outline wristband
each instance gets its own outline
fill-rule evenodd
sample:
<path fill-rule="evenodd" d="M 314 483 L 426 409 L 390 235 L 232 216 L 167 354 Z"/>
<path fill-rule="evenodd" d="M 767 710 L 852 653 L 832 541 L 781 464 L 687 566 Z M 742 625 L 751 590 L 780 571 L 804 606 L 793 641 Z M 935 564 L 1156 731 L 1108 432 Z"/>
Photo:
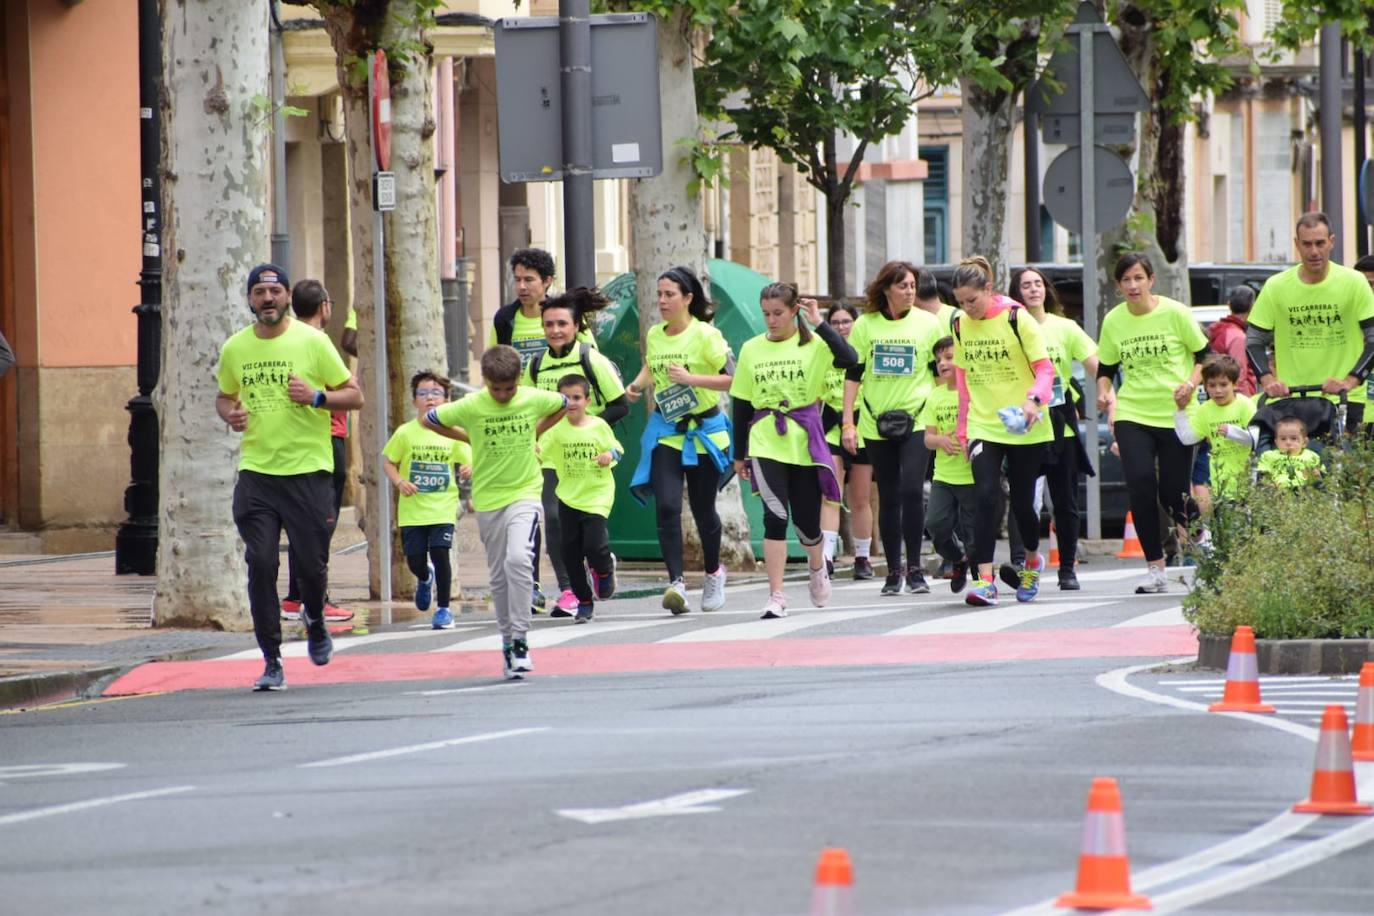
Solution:
<path fill-rule="evenodd" d="M 326 394 L 324 390 L 317 390 L 314 397 L 313 405 L 316 409 L 324 406 Z"/>
<path fill-rule="evenodd" d="M 842 431 L 847 430 L 856 430 L 857 428 L 855 424 L 851 423 L 842 423 L 841 427 Z"/>

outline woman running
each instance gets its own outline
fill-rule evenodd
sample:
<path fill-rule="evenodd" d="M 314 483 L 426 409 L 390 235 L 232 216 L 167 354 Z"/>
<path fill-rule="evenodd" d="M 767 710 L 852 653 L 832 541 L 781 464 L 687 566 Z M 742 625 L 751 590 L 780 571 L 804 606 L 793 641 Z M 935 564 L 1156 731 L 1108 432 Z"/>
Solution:
<path fill-rule="evenodd" d="M 681 513 L 684 478 L 691 511 L 701 537 L 705 574 L 701 600 L 702 611 L 716 611 L 724 605 L 726 573 L 720 563 L 721 521 L 715 507 L 716 492 L 727 482 L 733 470 L 730 459 L 730 428 L 719 402 L 732 381 L 733 358 L 723 334 L 710 323 L 715 311 L 694 271 L 681 265 L 664 272 L 657 281 L 657 305 L 664 320 L 650 329 L 646 338 L 644 366 L 626 389 L 626 397 L 634 403 L 651 389 L 654 403 L 641 442 L 641 455 L 631 483 L 631 494 L 643 505 L 649 491 L 655 499 L 659 542 L 670 583 L 663 596 L 663 607 L 678 615 L 690 611 L 683 574 Z"/>
<path fill-rule="evenodd" d="M 526 365 L 521 383 L 557 393 L 559 380 L 566 375 L 573 374 L 587 378 L 591 392 L 586 411 L 589 416 L 599 416 L 610 425 L 628 414 L 629 406 L 619 374 L 613 363 L 586 339 L 591 337 L 587 317 L 611 303 L 597 290 L 578 287 L 542 302 L 541 307 L 546 349 L 533 355 Z M 548 553 L 561 593 L 550 613 L 550 617 L 572 617 L 579 607 L 563 557 L 562 539 L 556 491 L 558 479 L 555 469 L 545 466 L 543 491 L 544 525 L 548 541 Z M 536 533 L 536 570 L 538 566 L 539 537 Z"/>
<path fill-rule="evenodd" d="M 1186 306 L 1172 299 L 1153 294 L 1154 270 L 1145 254 L 1129 253 L 1118 261 L 1113 274 L 1125 301 L 1115 306 L 1104 318 L 1099 336 L 1098 407 L 1108 415 L 1121 459 L 1130 509 L 1147 563 L 1147 574 L 1135 591 L 1139 594 L 1159 593 L 1168 590 L 1158 505 L 1162 503 L 1174 523 L 1186 530 L 1198 513 L 1190 493 L 1193 447 L 1180 442 L 1172 420 L 1177 400 L 1192 397 L 1201 381 L 1201 364 L 1208 350 L 1208 340 Z M 1123 374 L 1119 392 L 1112 388 L 1118 370 Z"/>
<path fill-rule="evenodd" d="M 929 458 L 923 434 L 914 434 L 916 419 L 933 384 L 929 355 L 940 334 L 938 321 L 931 313 L 915 308 L 918 269 L 905 261 L 893 261 L 883 265 L 865 293 L 864 312 L 855 323 L 848 341 L 858 355 L 859 364 L 848 371 L 844 395 L 841 442 L 846 451 L 855 456 L 861 443 L 866 448 L 878 486 L 880 512 L 879 525 L 888 571 L 881 595 L 901 595 L 904 582 L 908 594 L 929 593 L 920 563 L 924 523 L 924 484 Z M 903 564 L 903 542 L 907 550 Z"/>
<path fill-rule="evenodd" d="M 872 470 L 866 450 L 861 445 L 853 456 L 841 446 L 840 439 L 846 370 L 833 366 L 827 370 L 822 413 L 835 471 L 847 489 L 846 499 L 850 515 L 850 529 L 855 551 L 853 574 L 855 580 L 870 580 L 874 575 L 870 559 L 873 519 L 871 501 Z M 822 504 L 822 525 L 828 574 L 833 572 L 833 564 L 838 548 L 841 503 L 827 500 Z M 826 321 L 843 339 L 848 340 L 859 313 L 853 305 L 841 302 L 831 306 Z"/>
<path fill-rule="evenodd" d="M 808 558 L 810 600 L 815 607 L 823 607 L 832 591 L 824 557 L 821 521 L 822 497 L 837 503 L 842 493 L 825 437 L 820 405 L 828 368 L 849 368 L 858 362 L 853 348 L 822 318 L 816 299 L 799 299 L 795 285 L 775 282 L 762 289 L 760 303 L 767 331 L 743 344 L 730 389 L 737 444 L 735 470 L 742 480 L 750 480 L 764 507 L 764 557 L 770 592 L 762 614 L 763 620 L 787 616 L 783 580 L 787 558 L 787 529 L 789 514 Z M 817 328 L 814 334 L 806 327 L 803 317 Z"/>
<path fill-rule="evenodd" d="M 1016 600 L 1027 603 L 1035 598 L 1044 561 L 1039 552 L 1039 520 L 1033 505 L 1035 488 L 1053 433 L 1041 411 L 1051 398 L 1055 373 L 1040 327 L 1017 302 L 992 291 L 990 264 L 982 256 L 965 259 L 954 273 L 952 283 L 961 313 L 953 322 L 956 374 L 959 396 L 959 437 L 965 444 L 973 472 L 977 508 L 973 556 L 978 578 L 965 596 L 967 605 L 994 606 L 998 598 L 993 569 L 1003 468 L 1007 475 L 1012 520 L 1018 527 L 1027 552 Z"/>
<path fill-rule="evenodd" d="M 1080 590 L 1074 567 L 1081 522 L 1078 505 L 1079 473 L 1095 474 L 1077 431 L 1081 390 L 1074 387 L 1072 370 L 1075 360 L 1083 366 L 1086 378 L 1095 380 L 1098 368 L 1097 345 L 1077 323 L 1065 317 L 1054 288 L 1037 268 L 1029 267 L 1013 274 L 1010 296 L 1024 305 L 1039 323 L 1047 351 L 1056 371 L 1048 413 L 1053 434 L 1044 470 L 1053 506 L 1053 515 L 1060 556 L 1058 581 L 1060 590 Z"/>

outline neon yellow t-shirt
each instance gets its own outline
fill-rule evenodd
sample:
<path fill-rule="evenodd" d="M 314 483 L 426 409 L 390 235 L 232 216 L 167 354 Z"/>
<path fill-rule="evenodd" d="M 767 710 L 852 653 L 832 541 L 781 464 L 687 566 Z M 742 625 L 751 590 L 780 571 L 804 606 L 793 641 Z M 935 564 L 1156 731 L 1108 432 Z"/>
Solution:
<path fill-rule="evenodd" d="M 683 366 L 687 372 L 697 375 L 717 375 L 725 372 L 730 360 L 730 348 L 722 333 L 712 324 L 692 318 L 680 334 L 668 335 L 666 322 L 652 326 L 646 337 L 646 361 L 650 367 L 655 407 L 666 419 L 675 420 L 707 411 L 720 405 L 724 392 L 709 389 L 675 384 L 668 377 L 668 366 L 675 364 Z M 681 434 L 662 438 L 658 444 L 681 450 L 684 438 Z M 722 449 L 729 447 L 728 433 L 712 434 L 712 440 Z"/>
<path fill-rule="evenodd" d="M 522 308 L 517 308 L 514 313 L 510 345 L 521 354 L 522 367 L 526 366 L 533 355 L 546 349 L 547 345 L 542 322 L 542 312 L 533 317 L 526 316 Z M 588 331 L 580 331 L 575 339 L 596 346 L 594 336 Z M 487 347 L 494 347 L 499 343 L 494 325 L 488 330 Z"/>
<path fill-rule="evenodd" d="M 944 384 L 936 383 L 925 403 L 918 426 L 922 431 L 933 426 L 939 434 L 953 436 L 957 430 L 959 393 Z M 952 455 L 941 449 L 936 449 L 933 480 L 953 485 L 972 485 L 974 480 L 971 464 L 963 453 Z"/>
<path fill-rule="evenodd" d="M 959 333 L 955 335 L 954 364 L 964 370 L 969 399 L 967 426 L 967 439 L 1017 445 L 1047 442 L 1053 438 L 1053 428 L 1048 416 L 1043 413 L 1041 419 L 1022 434 L 1010 433 L 998 415 L 1000 409 L 1024 404 L 1035 379 L 1031 364 L 1049 357 L 1038 322 L 1023 308 L 1017 307 L 1015 329 L 1009 320 L 1014 309 L 1006 309 L 989 318 L 974 320 L 964 313 L 959 320 Z"/>
<path fill-rule="evenodd" d="M 1187 412 L 1189 424 L 1197 435 L 1206 438 L 1210 444 L 1210 473 L 1212 490 L 1220 495 L 1232 495 L 1248 471 L 1250 447 L 1231 440 L 1220 433 L 1218 427 L 1224 423 L 1244 428 L 1248 426 L 1256 411 L 1254 400 L 1237 392 L 1231 402 L 1223 406 L 1210 399 L 1201 403 L 1192 402 Z"/>
<path fill-rule="evenodd" d="M 539 439 L 542 463 L 556 472 L 558 480 L 555 493 L 562 503 L 575 509 L 607 518 L 614 503 L 615 485 L 612 470 L 616 462 L 602 468 L 595 457 L 608 451 L 623 455 L 624 449 L 607 423 L 597 417 L 591 417 L 581 426 L 573 427 L 565 416 Z"/>
<path fill-rule="evenodd" d="M 275 338 L 258 338 L 252 325 L 238 331 L 222 346 L 217 372 L 220 393 L 237 397 L 248 414 L 247 428 L 243 433 L 239 468 L 278 477 L 333 470 L 330 411 L 293 403 L 287 393 L 289 378 L 293 374 L 318 390 L 340 387 L 352 377 L 329 337 L 301 320 L 288 318 L 285 330 Z"/>
<path fill-rule="evenodd" d="M 742 347 L 730 389 L 731 395 L 751 402 L 755 408 L 787 410 L 817 403 L 824 392 L 827 370 L 833 367 L 834 354 L 826 343 L 816 336 L 803 347 L 799 332 L 783 341 L 771 341 L 765 334 L 749 339 Z M 785 433 L 779 436 L 773 418 L 763 418 L 749 429 L 748 452 L 750 456 L 803 466 L 812 465 L 806 432 L 796 423 L 785 420 Z"/>
<path fill-rule="evenodd" d="M 559 381 L 567 375 L 584 376 L 579 343 L 573 345 L 568 354 L 561 357 L 555 356 L 546 348 L 540 362 L 538 380 L 531 377 L 532 360 L 526 363 L 519 384 L 556 392 Z M 624 385 L 618 372 L 613 363 L 597 349 L 592 348 L 587 356 L 599 388 L 600 398 L 597 386 L 591 386 L 591 393 L 587 411 L 589 415 L 598 416 L 604 411 L 607 403 L 624 395 Z"/>
<path fill-rule="evenodd" d="M 1290 456 L 1274 449 L 1261 454 L 1256 466 L 1261 480 L 1266 480 L 1283 489 L 1296 489 L 1315 481 L 1321 476 L 1321 458 L 1317 453 L 1305 448 L 1296 455 Z"/>
<path fill-rule="evenodd" d="M 1317 284 L 1304 283 L 1296 266 L 1267 279 L 1248 318 L 1249 324 L 1274 333 L 1274 372 L 1279 379 L 1290 386 L 1320 385 L 1330 378 L 1344 379 L 1358 362 L 1364 346 L 1360 322 L 1374 317 L 1374 296 L 1363 274 L 1332 262 L 1325 278 Z M 1367 403 L 1366 387 L 1360 384 L 1346 395 L 1350 403 Z"/>
<path fill-rule="evenodd" d="M 938 318 L 922 309 L 912 308 L 899 319 L 893 320 L 881 312 L 866 312 L 855 321 L 848 343 L 856 350 L 863 368 L 861 398 L 855 405 L 863 408 L 857 422 L 858 432 L 864 439 L 879 440 L 876 416 L 889 410 L 901 409 L 911 414 L 914 423 L 933 384 L 930 364 L 933 359 L 933 344 L 949 332 L 947 324 L 942 332 Z"/>
<path fill-rule="evenodd" d="M 1047 313 L 1040 328 L 1049 357 L 1054 364 L 1056 372 L 1050 406 L 1057 406 L 1074 400 L 1072 385 L 1072 369 L 1074 361 L 1081 362 L 1097 354 L 1097 345 L 1077 323 L 1065 317 Z M 1076 424 L 1065 423 L 1064 436 L 1077 435 Z M 1094 386 L 1095 380 L 1089 379 L 1089 384 Z"/>
<path fill-rule="evenodd" d="M 847 370 L 832 366 L 826 372 L 824 390 L 822 397 L 823 403 L 831 408 L 838 414 L 842 416 L 843 412 L 843 400 Z M 840 445 L 841 441 L 842 424 L 838 422 L 826 432 L 826 441 L 832 445 Z M 856 413 L 860 412 L 861 399 L 856 401 Z"/>
<path fill-rule="evenodd" d="M 1158 428 L 1172 428 L 1175 406 L 1173 391 L 1190 378 L 1195 364 L 1194 354 L 1208 346 L 1207 338 L 1186 306 L 1161 295 L 1154 309 L 1144 315 L 1133 315 L 1123 301 L 1105 315 L 1100 333 L 1098 354 L 1102 363 L 1121 366 L 1122 384 L 1117 393 L 1116 418 Z"/>
<path fill-rule="evenodd" d="M 397 428 L 384 447 L 383 454 L 397 466 L 401 478 L 415 485 L 419 491 L 411 496 L 400 495 L 398 500 L 397 525 L 403 527 L 454 523 L 458 515 L 459 491 L 454 465 L 472 465 L 472 452 L 469 444 L 445 437 L 420 425 L 414 418 Z"/>
<path fill-rule="evenodd" d="M 560 410 L 565 402 L 561 395 L 527 387 L 518 387 L 510 401 L 504 404 L 497 403 L 486 389 L 458 400 L 441 405 L 435 410 L 440 424 L 465 428 L 471 442 L 473 457 L 472 495 L 474 508 L 480 512 L 495 511 L 520 500 L 541 500 L 543 479 L 535 446 L 535 428 L 541 419 Z"/>

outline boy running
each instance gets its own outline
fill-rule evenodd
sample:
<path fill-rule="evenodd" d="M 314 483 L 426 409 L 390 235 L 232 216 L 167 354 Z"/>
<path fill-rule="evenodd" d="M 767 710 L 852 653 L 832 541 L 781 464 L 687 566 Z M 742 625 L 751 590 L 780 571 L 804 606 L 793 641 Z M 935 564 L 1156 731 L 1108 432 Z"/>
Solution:
<path fill-rule="evenodd" d="M 935 456 L 934 472 L 926 516 L 926 526 L 941 557 L 953 565 L 950 580 L 951 591 L 958 594 L 967 586 L 969 566 L 969 548 L 973 542 L 974 514 L 976 499 L 972 467 L 957 436 L 959 397 L 954 359 L 954 338 L 946 335 L 936 342 L 933 349 L 936 383 L 924 406 L 920 419 L 926 446 Z"/>
<path fill-rule="evenodd" d="M 1233 497 L 1248 470 L 1249 455 L 1255 444 L 1247 426 L 1257 410 L 1252 399 L 1236 390 L 1242 371 L 1236 360 L 1227 355 L 1212 355 L 1204 363 L 1201 371 L 1203 384 L 1209 399 L 1201 404 L 1196 403 L 1188 391 L 1175 391 L 1175 431 L 1183 445 L 1192 445 L 1205 439 L 1210 443 L 1210 476 L 1212 493 L 1221 498 Z"/>

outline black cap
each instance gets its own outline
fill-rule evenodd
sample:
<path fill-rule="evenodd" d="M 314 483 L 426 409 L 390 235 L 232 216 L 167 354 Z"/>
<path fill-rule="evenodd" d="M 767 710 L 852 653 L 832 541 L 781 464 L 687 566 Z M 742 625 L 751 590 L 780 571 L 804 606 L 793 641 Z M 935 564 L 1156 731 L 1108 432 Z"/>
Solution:
<path fill-rule="evenodd" d="M 283 269 L 272 263 L 264 263 L 256 266 L 249 273 L 247 283 L 247 292 L 251 293 L 252 288 L 259 283 L 279 283 L 289 289 L 290 283 L 287 274 Z"/>

